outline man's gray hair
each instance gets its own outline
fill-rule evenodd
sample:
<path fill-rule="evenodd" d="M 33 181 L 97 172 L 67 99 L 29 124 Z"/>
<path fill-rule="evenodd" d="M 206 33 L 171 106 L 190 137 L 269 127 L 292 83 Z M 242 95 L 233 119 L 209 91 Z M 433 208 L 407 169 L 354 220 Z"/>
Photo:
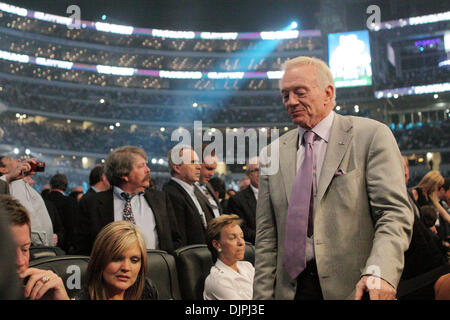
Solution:
<path fill-rule="evenodd" d="M 194 150 L 191 146 L 187 145 L 176 145 L 169 151 L 167 156 L 168 166 L 169 172 L 171 176 L 173 176 L 174 172 L 173 168 L 174 164 L 181 164 L 181 158 L 183 154 L 183 150 Z M 177 158 L 178 155 L 178 160 Z"/>
<path fill-rule="evenodd" d="M 317 81 L 319 85 L 323 88 L 328 87 L 326 86 L 331 85 L 335 88 L 334 80 L 331 71 L 328 66 L 323 60 L 313 57 L 304 56 L 300 56 L 295 58 L 288 60 L 283 64 L 281 68 L 284 72 L 290 69 L 300 66 L 308 65 L 312 66 L 316 69 Z M 333 100 L 335 100 L 336 94 L 335 92 L 334 95 Z M 280 81 L 280 88 L 281 86 L 281 79 Z"/>
<path fill-rule="evenodd" d="M 105 162 L 105 174 L 107 179 L 111 185 L 118 186 L 125 182 L 121 177 L 126 176 L 131 172 L 136 161 L 136 155 L 143 157 L 147 162 L 147 156 L 145 151 L 141 148 L 134 146 L 122 146 L 111 151 L 107 158 Z"/>

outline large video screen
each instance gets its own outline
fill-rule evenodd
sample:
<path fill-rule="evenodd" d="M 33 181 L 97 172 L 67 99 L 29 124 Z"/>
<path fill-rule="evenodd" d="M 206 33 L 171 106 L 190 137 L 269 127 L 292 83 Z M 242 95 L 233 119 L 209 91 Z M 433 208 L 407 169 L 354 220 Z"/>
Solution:
<path fill-rule="evenodd" d="M 344 87 L 367 86 L 372 85 L 372 74 L 369 35 L 368 30 L 357 31 L 341 33 L 328 34 L 329 61 L 329 65 L 334 78 L 336 87 Z"/>

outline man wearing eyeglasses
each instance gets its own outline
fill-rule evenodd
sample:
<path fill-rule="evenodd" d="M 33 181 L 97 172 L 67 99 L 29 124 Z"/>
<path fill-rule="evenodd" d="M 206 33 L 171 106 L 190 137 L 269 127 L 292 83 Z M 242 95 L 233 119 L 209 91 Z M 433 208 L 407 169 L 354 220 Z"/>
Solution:
<path fill-rule="evenodd" d="M 245 189 L 239 192 L 234 196 L 230 198 L 228 208 L 230 212 L 239 215 L 243 220 L 242 228 L 244 232 L 245 241 L 255 244 L 256 224 L 256 206 L 258 197 L 259 175 L 259 157 L 250 158 L 247 164 L 246 175 L 250 180 L 250 185 Z"/>

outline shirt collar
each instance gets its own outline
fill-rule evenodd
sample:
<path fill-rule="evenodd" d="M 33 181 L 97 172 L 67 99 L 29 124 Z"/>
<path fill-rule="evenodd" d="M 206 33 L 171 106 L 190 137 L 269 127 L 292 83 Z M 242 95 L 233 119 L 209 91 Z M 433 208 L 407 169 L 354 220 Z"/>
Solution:
<path fill-rule="evenodd" d="M 252 190 L 256 197 L 258 194 L 258 188 L 255 188 L 251 183 L 250 186 Z"/>
<path fill-rule="evenodd" d="M 312 131 L 323 140 L 327 142 L 329 141 L 329 138 L 331 133 L 331 129 L 335 114 L 334 111 L 332 111 L 313 128 L 310 130 Z M 306 130 L 303 128 L 299 126 L 298 131 L 299 129 L 299 139 L 298 145 L 299 147 L 302 143 L 302 139 L 303 135 Z"/>
<path fill-rule="evenodd" d="M 227 265 L 222 261 L 218 258 L 217 257 L 216 266 L 218 268 L 224 270 L 228 270 L 229 272 L 233 272 L 235 274 L 240 274 L 234 270 L 234 269 Z"/>
<path fill-rule="evenodd" d="M 185 182 L 180 179 L 173 177 L 170 178 L 172 179 L 183 187 L 184 189 L 192 194 L 194 194 L 194 185 L 189 185 L 189 184 Z"/>
<path fill-rule="evenodd" d="M 113 193 L 121 199 L 125 201 L 127 200 L 121 195 L 126 191 L 124 191 L 120 188 L 116 186 L 114 186 L 113 189 Z M 140 192 L 136 194 L 134 194 L 132 198 L 137 195 L 138 196 L 140 196 L 144 194 L 144 191 Z"/>

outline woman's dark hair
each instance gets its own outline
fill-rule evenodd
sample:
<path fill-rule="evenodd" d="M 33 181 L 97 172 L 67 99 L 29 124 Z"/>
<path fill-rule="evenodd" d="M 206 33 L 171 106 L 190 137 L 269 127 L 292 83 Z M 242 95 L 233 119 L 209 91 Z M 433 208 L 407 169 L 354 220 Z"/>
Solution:
<path fill-rule="evenodd" d="M 421 206 L 420 209 L 422 217 L 422 221 L 427 228 L 430 228 L 434 226 L 436 222 L 437 218 L 436 208 L 435 210 L 434 206 L 428 205 L 424 205 L 426 206 Z"/>

